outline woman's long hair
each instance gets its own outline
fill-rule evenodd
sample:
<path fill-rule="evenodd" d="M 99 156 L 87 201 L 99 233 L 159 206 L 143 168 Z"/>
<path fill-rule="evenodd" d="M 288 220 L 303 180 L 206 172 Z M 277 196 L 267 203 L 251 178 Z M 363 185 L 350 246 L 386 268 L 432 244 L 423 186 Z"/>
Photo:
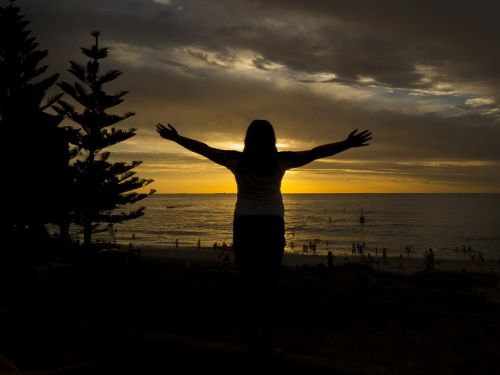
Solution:
<path fill-rule="evenodd" d="M 278 153 L 276 146 L 276 139 L 273 127 L 267 120 L 253 120 L 247 130 L 244 143 L 243 157 L 240 165 L 243 170 L 249 171 L 259 176 L 269 176 L 275 173 Z"/>

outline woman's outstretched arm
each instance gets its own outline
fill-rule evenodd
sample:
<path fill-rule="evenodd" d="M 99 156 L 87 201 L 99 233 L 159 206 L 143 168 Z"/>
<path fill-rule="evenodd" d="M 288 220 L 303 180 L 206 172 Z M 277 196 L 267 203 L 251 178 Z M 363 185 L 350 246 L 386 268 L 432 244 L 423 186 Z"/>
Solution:
<path fill-rule="evenodd" d="M 297 152 L 291 167 L 294 168 L 303 166 L 317 159 L 331 156 L 339 153 L 354 147 L 363 147 L 369 145 L 368 141 L 372 140 L 371 133 L 369 130 L 362 131 L 361 133 L 357 133 L 357 129 L 350 133 L 346 139 L 342 141 L 318 146 L 310 150 Z"/>
<path fill-rule="evenodd" d="M 161 137 L 165 139 L 173 141 L 177 143 L 187 149 L 191 151 L 201 155 L 218 164 L 225 166 L 226 164 L 226 159 L 223 150 L 213 148 L 202 142 L 179 135 L 176 129 L 172 125 L 168 124 L 168 128 L 159 123 L 156 128 Z"/>

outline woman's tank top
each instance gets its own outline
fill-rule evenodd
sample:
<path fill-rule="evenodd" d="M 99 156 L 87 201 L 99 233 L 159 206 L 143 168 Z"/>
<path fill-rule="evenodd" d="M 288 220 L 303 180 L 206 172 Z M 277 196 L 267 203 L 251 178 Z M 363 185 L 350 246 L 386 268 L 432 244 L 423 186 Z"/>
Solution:
<path fill-rule="evenodd" d="M 291 168 L 294 152 L 279 152 L 274 173 L 267 175 L 258 175 L 245 168 L 238 168 L 242 155 L 242 152 L 230 151 L 226 153 L 226 166 L 234 175 L 236 180 L 238 193 L 234 214 L 236 216 L 270 215 L 284 217 L 284 206 L 281 191 L 281 183 L 287 169 Z"/>

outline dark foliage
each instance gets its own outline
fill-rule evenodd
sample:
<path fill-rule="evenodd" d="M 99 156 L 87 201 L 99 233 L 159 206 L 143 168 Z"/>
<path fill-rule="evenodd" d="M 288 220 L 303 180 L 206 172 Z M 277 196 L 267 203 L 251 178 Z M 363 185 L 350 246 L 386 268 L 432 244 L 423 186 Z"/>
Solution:
<path fill-rule="evenodd" d="M 127 210 L 122 209 L 116 213 L 115 209 L 138 202 L 154 192 L 144 193 L 134 192 L 138 189 L 150 184 L 152 180 L 138 178 L 133 170 L 142 162 L 136 161 L 129 164 L 121 162 L 113 162 L 109 161 L 110 153 L 106 148 L 136 136 L 135 129 L 116 129 L 114 125 L 134 115 L 134 113 L 128 112 L 122 115 L 111 114 L 106 111 L 122 103 L 127 92 L 123 91 L 113 94 L 105 93 L 103 86 L 119 77 L 123 73 L 114 69 L 101 74 L 99 61 L 108 57 L 108 48 L 99 48 L 99 31 L 91 34 L 95 39 L 95 44 L 89 48 L 81 48 L 82 53 L 91 60 L 84 65 L 70 60 L 69 72 L 78 80 L 72 83 L 64 82 L 58 83 L 59 87 L 74 100 L 83 110 L 78 111 L 73 104 L 60 99 L 53 107 L 61 116 L 65 116 L 79 125 L 77 144 L 79 152 L 73 165 L 76 172 L 75 193 L 78 198 L 76 202 L 75 219 L 84 229 L 84 246 L 90 249 L 92 232 L 98 223 L 115 223 L 143 216 L 144 207 Z"/>
<path fill-rule="evenodd" d="M 45 110 L 59 100 L 62 94 L 46 99 L 47 91 L 55 84 L 58 74 L 43 76 L 48 67 L 41 64 L 49 52 L 39 49 L 36 40 L 26 28 L 29 23 L 12 3 L 8 6 L 0 8 L 0 127 L 2 136 L 1 155 L 4 192 L 2 220 L 2 234 L 5 241 L 4 253 L 19 258 L 26 258 L 26 254 L 30 254 L 29 258 L 39 258 L 41 254 L 32 257 L 37 247 L 39 254 L 48 240 L 44 223 L 67 223 L 71 174 L 68 163 L 71 156 L 68 141 L 72 130 L 58 126 L 62 120 L 62 116 L 48 113 Z"/>

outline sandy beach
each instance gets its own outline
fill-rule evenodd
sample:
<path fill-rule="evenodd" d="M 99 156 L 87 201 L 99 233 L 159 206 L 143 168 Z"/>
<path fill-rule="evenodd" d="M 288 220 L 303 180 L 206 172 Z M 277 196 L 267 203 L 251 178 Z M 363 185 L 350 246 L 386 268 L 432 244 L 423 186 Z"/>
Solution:
<path fill-rule="evenodd" d="M 426 264 L 423 256 L 415 255 L 400 257 L 388 257 L 384 260 L 381 256 L 375 257 L 346 255 L 343 251 L 333 255 L 334 266 L 344 266 L 350 264 L 359 264 L 368 265 L 378 271 L 408 275 L 426 270 Z M 163 258 L 186 262 L 200 261 L 207 262 L 222 263 L 225 254 L 227 254 L 234 265 L 234 252 L 230 250 L 224 250 L 220 248 L 216 250 L 207 247 L 198 249 L 194 247 L 179 247 L 179 248 L 164 246 L 141 246 L 142 256 L 152 260 Z M 500 264 L 498 260 L 486 259 L 482 262 L 461 258 L 454 259 L 437 257 L 435 260 L 434 270 L 440 272 L 483 272 L 500 273 Z M 285 252 L 282 264 L 286 267 L 291 267 L 327 265 L 327 255 L 316 255 Z"/>

